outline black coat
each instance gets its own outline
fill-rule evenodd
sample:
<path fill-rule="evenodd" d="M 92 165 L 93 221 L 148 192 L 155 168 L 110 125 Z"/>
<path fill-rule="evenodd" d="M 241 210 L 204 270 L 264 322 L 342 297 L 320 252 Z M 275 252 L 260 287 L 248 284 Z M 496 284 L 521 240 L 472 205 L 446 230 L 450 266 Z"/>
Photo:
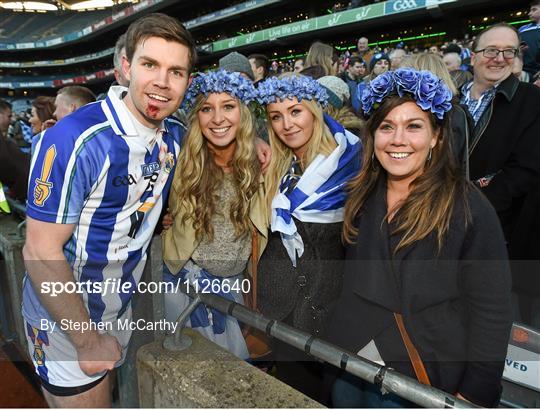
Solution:
<path fill-rule="evenodd" d="M 497 211 L 507 241 L 510 258 L 514 260 L 523 259 L 540 259 L 540 252 L 538 244 L 540 240 L 540 149 L 540 89 L 532 85 L 519 82 L 513 75 L 499 85 L 492 103 L 480 118 L 474 130 L 470 145 L 470 176 L 473 181 L 485 176 L 495 174 L 489 185 L 482 190 Z M 514 286 L 518 291 L 540 296 L 540 281 L 538 273 L 538 264 L 527 262 L 513 262 L 512 270 Z"/>
<path fill-rule="evenodd" d="M 373 339 L 385 363 L 394 367 L 392 362 L 403 360 L 403 343 L 398 334 L 393 344 L 379 338 L 397 328 L 392 312 L 401 312 L 407 330 L 425 365 L 432 385 L 454 394 L 458 392 L 475 403 L 490 407 L 495 405 L 500 395 L 500 384 L 511 324 L 510 291 L 510 275 L 503 236 L 495 212 L 486 199 L 474 188 L 468 195 L 472 221 L 466 228 L 463 204 L 456 203 L 449 231 L 438 254 L 436 238 L 434 234 L 394 254 L 392 250 L 400 239 L 389 234 L 389 226 L 383 222 L 387 210 L 385 184 L 379 184 L 376 192 L 370 196 L 357 220 L 359 234 L 356 244 L 347 247 L 343 289 L 328 331 L 330 341 L 352 352 L 356 353 Z"/>
<path fill-rule="evenodd" d="M 321 336 L 324 332 L 330 315 L 341 290 L 343 273 L 344 249 L 341 243 L 341 235 L 342 223 L 304 223 L 294 218 L 295 223 L 304 243 L 304 254 L 297 261 L 297 268 L 293 267 L 281 240 L 280 233 L 272 233 L 258 265 L 258 306 L 262 314 L 272 319 L 282 321 L 288 318 L 287 322 L 295 327 L 315 335 Z"/>
<path fill-rule="evenodd" d="M 30 155 L 22 152 L 17 145 L 0 134 L 0 182 L 1 182 L 10 188 L 9 194 L 21 201 L 25 201 L 27 196 L 28 181 L 30 165 Z"/>

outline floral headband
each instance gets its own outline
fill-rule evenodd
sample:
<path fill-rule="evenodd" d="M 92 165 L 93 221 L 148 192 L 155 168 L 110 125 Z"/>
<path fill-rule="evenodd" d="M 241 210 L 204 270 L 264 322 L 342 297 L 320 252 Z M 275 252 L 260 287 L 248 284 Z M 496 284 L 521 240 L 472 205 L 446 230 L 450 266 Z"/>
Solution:
<path fill-rule="evenodd" d="M 185 95 L 182 107 L 188 110 L 193 106 L 198 95 L 203 94 L 207 96 L 212 93 L 226 93 L 238 99 L 243 103 L 247 105 L 251 102 L 257 100 L 257 92 L 251 81 L 245 78 L 239 72 L 229 72 L 222 69 L 210 72 L 198 74 L 193 80 Z"/>
<path fill-rule="evenodd" d="M 442 80 L 429 71 L 419 71 L 406 68 L 402 68 L 395 71 L 389 71 L 372 80 L 364 90 L 361 97 L 362 108 L 365 114 L 369 116 L 373 110 L 378 108 L 382 100 L 393 93 L 397 93 L 401 97 L 408 95 L 412 96 L 417 104 L 422 110 L 431 112 L 440 120 L 444 119 L 444 114 L 452 108 L 451 102 L 453 95 L 452 93 Z"/>
<path fill-rule="evenodd" d="M 324 108 L 327 105 L 329 96 L 324 87 L 315 80 L 310 77 L 299 75 L 280 78 L 274 77 L 270 77 L 259 84 L 257 89 L 258 93 L 258 101 L 261 105 L 265 105 L 276 102 L 280 100 L 291 99 L 295 97 L 300 101 L 303 99 L 318 101 Z"/>

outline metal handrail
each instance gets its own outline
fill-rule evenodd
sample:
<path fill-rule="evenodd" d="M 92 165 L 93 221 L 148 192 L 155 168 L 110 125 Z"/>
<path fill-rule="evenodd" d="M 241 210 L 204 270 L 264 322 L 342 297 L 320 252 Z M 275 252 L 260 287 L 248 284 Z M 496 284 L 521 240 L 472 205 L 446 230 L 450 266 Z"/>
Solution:
<path fill-rule="evenodd" d="M 434 387 L 421 384 L 417 380 L 401 374 L 392 368 L 374 363 L 355 354 L 344 350 L 332 344 L 278 321 L 267 319 L 261 314 L 255 312 L 239 304 L 214 294 L 198 292 L 190 286 L 189 291 L 183 291 L 191 298 L 196 297 L 180 315 L 178 320 L 179 325 L 173 334 L 167 336 L 163 344 L 166 349 L 177 351 L 189 347 L 190 343 L 186 343 L 185 336 L 179 335 L 189 316 L 199 303 L 203 303 L 222 312 L 230 315 L 242 322 L 305 352 L 317 358 L 325 361 L 379 387 L 383 394 L 390 392 L 419 405 L 428 408 L 476 408 L 477 406 Z"/>

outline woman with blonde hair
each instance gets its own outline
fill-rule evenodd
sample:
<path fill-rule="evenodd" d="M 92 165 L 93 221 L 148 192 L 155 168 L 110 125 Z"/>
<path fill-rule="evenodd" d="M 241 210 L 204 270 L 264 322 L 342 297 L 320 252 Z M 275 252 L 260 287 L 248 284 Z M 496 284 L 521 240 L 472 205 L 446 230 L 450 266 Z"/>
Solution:
<path fill-rule="evenodd" d="M 309 68 L 317 66 L 321 67 L 324 74 L 322 75 L 337 75 L 338 73 L 339 56 L 336 50 L 330 45 L 317 41 L 312 44 L 309 50 L 306 58 L 304 71 Z"/>
<path fill-rule="evenodd" d="M 176 168 L 169 204 L 174 223 L 163 235 L 165 271 L 164 278 L 166 282 L 188 282 L 198 291 L 216 293 L 238 303 L 243 303 L 243 294 L 249 291 L 249 284 L 243 274 L 253 250 L 251 244 L 256 243 L 265 246 L 266 224 L 260 168 L 254 145 L 254 120 L 247 105 L 256 98 L 256 92 L 251 82 L 239 74 L 219 70 L 198 76 L 193 81 L 185 97 L 185 103 L 190 110 L 188 129 Z M 250 357 L 240 328 L 236 319 L 200 305 L 190 317 L 188 325 L 196 329 L 206 337 L 243 359 Z M 165 313 L 167 321 L 176 321 L 179 315 L 189 304 L 190 298 L 182 292 L 165 294 Z"/>
<path fill-rule="evenodd" d="M 497 215 L 487 199 L 459 172 L 450 148 L 448 121 L 452 95 L 442 80 L 427 71 L 401 69 L 381 75 L 371 82 L 362 99 L 362 108 L 368 118 L 362 171 L 350 181 L 345 209 L 343 237 L 347 247 L 343 289 L 331 322 L 330 341 L 369 360 L 393 369 L 480 406 L 496 408 L 500 395 L 500 386 L 511 323 L 510 274 L 504 238 Z M 333 397 L 335 407 L 411 407 L 409 403 L 391 394 L 383 396 L 376 386 L 345 374 L 335 384 Z"/>
<path fill-rule="evenodd" d="M 260 102 L 266 106 L 272 157 L 265 179 L 267 205 L 270 210 L 269 221 L 272 232 L 259 262 L 258 295 L 259 308 L 264 315 L 272 319 L 282 321 L 317 336 L 324 335 L 333 306 L 341 288 L 343 249 L 340 239 L 345 197 L 344 186 L 359 168 L 361 144 L 358 138 L 322 111 L 329 98 L 324 88 L 312 78 L 299 75 L 268 79 L 259 85 Z M 278 378 L 315 399 L 321 401 L 321 367 L 307 356 L 296 352 L 282 343 L 276 342 L 273 347 Z"/>

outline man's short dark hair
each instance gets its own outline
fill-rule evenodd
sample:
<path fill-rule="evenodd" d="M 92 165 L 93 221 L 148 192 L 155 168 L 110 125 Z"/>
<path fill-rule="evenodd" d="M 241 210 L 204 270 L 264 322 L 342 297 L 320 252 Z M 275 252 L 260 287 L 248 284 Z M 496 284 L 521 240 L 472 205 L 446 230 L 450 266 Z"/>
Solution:
<path fill-rule="evenodd" d="M 93 92 L 89 89 L 85 87 L 77 85 L 67 86 L 60 89 L 57 93 L 57 95 L 67 95 L 74 104 L 75 102 L 77 106 L 80 107 L 89 103 L 96 101 L 96 97 Z"/>
<path fill-rule="evenodd" d="M 349 67 L 353 67 L 356 63 L 359 63 L 365 66 L 365 64 L 364 60 L 358 57 L 354 56 L 349 59 Z"/>
<path fill-rule="evenodd" d="M 0 99 L 0 112 L 4 112 L 8 110 L 12 110 L 12 105 L 8 102 L 2 99 Z"/>
<path fill-rule="evenodd" d="M 126 33 L 123 33 L 118 39 L 115 45 L 114 55 L 113 56 L 113 60 L 114 68 L 119 69 L 117 70 L 121 69 L 121 52 L 124 47 L 125 49 L 126 41 Z"/>
<path fill-rule="evenodd" d="M 163 38 L 167 41 L 177 42 L 187 47 L 189 52 L 189 65 L 188 69 L 190 73 L 193 69 L 197 59 L 197 54 L 195 42 L 189 32 L 177 19 L 162 13 L 153 13 L 142 17 L 131 24 L 126 33 L 126 54 L 128 61 L 131 61 L 135 53 L 136 48 L 139 43 L 151 37 Z"/>
<path fill-rule="evenodd" d="M 494 29 L 499 28 L 507 28 L 511 30 L 516 33 L 516 35 L 519 40 L 519 36 L 518 32 L 515 27 L 505 22 L 501 22 L 496 24 L 495 24 L 486 28 L 479 33 L 475 38 L 473 42 L 472 49 L 473 52 L 476 52 L 478 49 L 478 45 L 480 41 L 480 38 L 486 33 Z"/>
<path fill-rule="evenodd" d="M 257 68 L 262 67 L 263 67 L 264 71 L 263 72 L 263 77 L 267 77 L 267 76 L 269 72 L 269 61 L 268 57 L 262 54 L 252 54 L 248 56 L 248 59 L 254 59 L 254 63 Z"/>

